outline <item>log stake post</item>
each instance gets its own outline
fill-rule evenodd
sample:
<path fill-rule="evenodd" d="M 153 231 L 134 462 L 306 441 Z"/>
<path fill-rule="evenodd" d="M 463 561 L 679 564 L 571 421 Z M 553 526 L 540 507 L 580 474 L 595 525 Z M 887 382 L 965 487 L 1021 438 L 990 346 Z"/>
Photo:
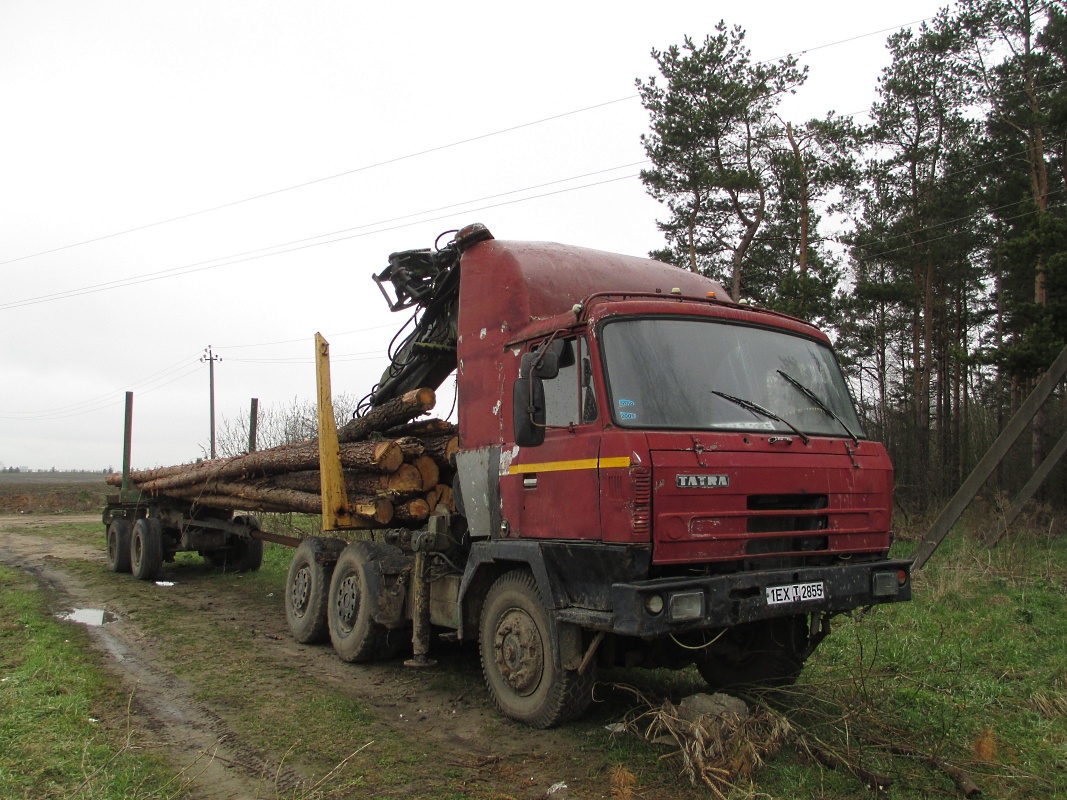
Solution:
<path fill-rule="evenodd" d="M 124 440 L 123 450 L 121 494 L 124 495 L 129 492 L 131 488 L 130 473 L 132 442 L 133 391 L 126 391 L 125 397 Z"/>
<path fill-rule="evenodd" d="M 324 531 L 334 531 L 354 527 L 354 521 L 348 511 L 348 502 L 341 462 L 337 430 L 332 401 L 329 354 L 329 344 L 320 333 L 316 333 L 315 342 L 318 400 L 318 431 L 321 493 L 322 501 L 322 527 Z"/>
<path fill-rule="evenodd" d="M 249 425 L 248 444 L 248 453 L 256 452 L 257 446 L 258 410 L 258 398 L 251 398 Z"/>

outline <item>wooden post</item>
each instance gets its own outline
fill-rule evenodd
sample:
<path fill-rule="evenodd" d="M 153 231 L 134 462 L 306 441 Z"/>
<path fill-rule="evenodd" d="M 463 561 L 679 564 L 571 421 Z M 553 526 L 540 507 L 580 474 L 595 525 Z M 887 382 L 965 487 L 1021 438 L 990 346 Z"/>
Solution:
<path fill-rule="evenodd" d="M 913 570 L 921 569 L 997 466 L 1003 459 L 1052 392 L 1067 372 L 1067 347 L 1065 347 L 996 440 L 937 518 L 913 555 Z"/>
<path fill-rule="evenodd" d="M 248 442 L 248 453 L 256 452 L 257 446 L 258 409 L 258 398 L 252 398 L 250 410 Z"/>
<path fill-rule="evenodd" d="M 120 492 L 125 493 L 131 489 L 130 473 L 132 440 L 133 391 L 126 391 L 125 398 L 124 439 L 122 469 L 122 480 Z"/>
<path fill-rule="evenodd" d="M 1030 500 L 1055 466 L 1067 451 L 1067 432 L 1065 432 L 1037 470 L 1023 487 L 994 531 L 987 538 L 986 543 L 989 547 L 996 545 L 1021 512 L 1026 503 Z"/>

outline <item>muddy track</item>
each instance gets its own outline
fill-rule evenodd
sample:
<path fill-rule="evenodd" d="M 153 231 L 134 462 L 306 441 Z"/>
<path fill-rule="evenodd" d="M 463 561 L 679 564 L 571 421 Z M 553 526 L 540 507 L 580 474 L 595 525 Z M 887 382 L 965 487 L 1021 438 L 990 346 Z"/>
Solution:
<path fill-rule="evenodd" d="M 182 796 L 207 800 L 262 796 L 276 793 L 273 788 L 290 793 L 302 787 L 306 779 L 242 740 L 220 716 L 194 699 L 190 686 L 165 668 L 152 641 L 121 615 L 115 622 L 87 628 L 95 645 L 108 656 L 106 663 L 120 681 L 125 696 L 132 697 L 131 713 L 151 744 L 164 750 L 186 785 Z M 56 521 L 55 517 L 0 518 L 0 561 L 34 575 L 55 593 L 57 603 L 68 608 L 113 608 L 115 604 L 58 566 L 64 559 L 104 564 L 103 554 L 98 550 L 59 539 L 39 535 Z M 62 517 L 63 522 L 96 522 L 100 516 Z"/>
<path fill-rule="evenodd" d="M 384 732 L 409 738 L 426 760 L 427 771 L 461 770 L 477 796 L 500 794 L 516 798 L 545 797 L 549 788 L 562 782 L 569 788 L 551 794 L 555 800 L 611 796 L 605 764 L 579 763 L 575 756 L 575 734 L 564 731 L 536 731 L 501 720 L 486 693 L 464 672 L 467 690 L 427 690 L 424 671 L 406 669 L 398 662 L 355 666 L 338 661 L 331 648 L 300 645 L 289 636 L 282 611 L 267 607 L 232 608 L 208 594 L 192 580 L 168 588 L 167 600 L 193 615 L 252 640 L 257 654 L 300 669 L 303 679 L 317 681 L 368 704 L 377 719 L 361 734 L 371 739 Z M 137 724 L 162 747 L 190 783 L 183 796 L 208 800 L 216 798 L 294 796 L 311 776 L 300 773 L 282 754 L 265 753 L 241 736 L 221 712 L 196 700 L 194 689 L 172 671 L 156 644 L 137 626 L 136 615 L 109 581 L 89 585 L 63 566 L 66 561 L 84 562 L 105 568 L 102 547 L 94 547 L 46 534 L 56 518 L 0 517 L 0 561 L 34 574 L 57 593 L 57 603 L 67 607 L 105 608 L 119 617 L 115 622 L 88 630 L 133 704 Z M 441 657 L 459 664 L 451 670 L 476 672 L 478 659 L 472 648 L 452 645 Z M 63 517 L 63 522 L 96 522 L 97 515 L 81 518 Z M 429 785 L 415 779 L 411 789 L 424 793 Z M 642 797 L 672 796 L 653 790 Z M 108 576 L 119 582 L 131 580 L 129 576 Z"/>

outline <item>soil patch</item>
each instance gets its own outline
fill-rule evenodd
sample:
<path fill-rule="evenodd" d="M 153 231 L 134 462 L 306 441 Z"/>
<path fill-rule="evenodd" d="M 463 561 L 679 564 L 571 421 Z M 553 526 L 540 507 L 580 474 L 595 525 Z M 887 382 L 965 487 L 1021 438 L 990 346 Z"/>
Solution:
<path fill-rule="evenodd" d="M 234 588 L 238 576 L 221 576 L 205 568 L 169 565 L 162 578 L 175 584 L 158 588 L 160 599 L 176 611 L 174 628 L 163 633 L 164 638 L 185 636 L 195 642 L 205 632 L 250 642 L 255 661 L 278 667 L 252 676 L 263 703 L 275 706 L 310 683 L 364 703 L 373 712 L 358 730 L 337 731 L 337 736 L 351 738 L 351 752 L 365 742 L 392 742 L 392 753 L 409 751 L 411 764 L 403 778 L 407 784 L 371 796 L 437 796 L 450 787 L 449 796 L 532 798 L 551 796 L 557 800 L 610 796 L 611 745 L 600 724 L 537 732 L 500 717 L 482 685 L 476 647 L 444 644 L 437 646 L 438 668 L 412 671 L 399 661 L 365 665 L 343 664 L 329 647 L 301 646 L 290 637 L 284 618 L 281 585 L 262 602 L 244 602 Z M 323 769 L 282 753 L 265 752 L 226 708 L 202 699 L 164 652 L 164 646 L 137 623 L 148 587 L 128 576 L 106 573 L 102 531 L 98 545 L 54 533 L 57 523 L 96 522 L 95 516 L 0 516 L 0 561 L 30 572 L 55 590 L 60 613 L 78 607 L 101 608 L 118 618 L 111 623 L 88 628 L 91 637 L 132 702 L 135 720 L 192 781 L 184 796 L 198 798 L 298 796 Z M 642 798 L 677 797 L 680 786 L 645 787 Z M 204 658 L 226 660 L 224 639 L 207 640 Z"/>

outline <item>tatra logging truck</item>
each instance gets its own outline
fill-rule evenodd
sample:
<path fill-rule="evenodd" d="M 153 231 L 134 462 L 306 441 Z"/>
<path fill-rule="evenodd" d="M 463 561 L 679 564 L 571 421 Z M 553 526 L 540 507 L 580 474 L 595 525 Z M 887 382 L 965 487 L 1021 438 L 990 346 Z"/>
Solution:
<path fill-rule="evenodd" d="M 366 403 L 370 409 L 419 387 L 437 388 L 454 372 L 457 381 L 459 450 L 453 455 L 455 512 L 439 506 L 423 526 L 376 530 L 348 543 L 332 532 L 345 527 L 327 506 L 326 475 L 340 470 L 323 449 L 323 535 L 299 541 L 287 578 L 286 607 L 290 629 L 301 642 L 328 636 L 342 659 L 359 662 L 394 657 L 410 641 L 415 664 L 426 663 L 433 631 L 479 644 L 486 683 L 501 713 L 534 727 L 548 727 L 579 714 L 589 705 L 597 666 L 696 667 L 711 687 L 788 684 L 828 631 L 831 617 L 863 607 L 910 599 L 910 563 L 890 559 L 893 470 L 882 444 L 867 439 L 827 336 L 804 321 L 733 301 L 719 283 L 664 263 L 564 245 L 496 240 L 482 225 L 471 225 L 440 249 L 396 252 L 376 281 L 393 310 L 416 307 L 415 327 Z M 263 540 L 285 540 L 260 531 L 254 517 L 230 517 L 186 501 L 123 495 L 108 505 L 109 549 L 139 548 L 246 554 Z M 337 442 L 331 415 L 320 412 L 320 438 Z"/>

